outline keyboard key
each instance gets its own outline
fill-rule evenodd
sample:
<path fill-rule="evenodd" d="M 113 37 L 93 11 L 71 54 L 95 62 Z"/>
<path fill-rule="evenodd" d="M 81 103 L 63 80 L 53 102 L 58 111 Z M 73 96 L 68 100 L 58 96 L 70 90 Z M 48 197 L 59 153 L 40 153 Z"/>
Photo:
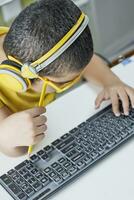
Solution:
<path fill-rule="evenodd" d="M 45 152 L 49 152 L 49 153 L 53 151 L 54 149 L 55 148 L 51 145 L 50 147 L 49 145 L 45 147 L 44 150 Z"/>
<path fill-rule="evenodd" d="M 49 173 L 49 175 L 52 179 L 53 178 L 57 175 L 57 173 L 53 171 Z"/>
<path fill-rule="evenodd" d="M 60 167 L 60 165 L 56 162 L 54 162 L 51 166 L 54 168 Z"/>
<path fill-rule="evenodd" d="M 9 176 L 11 176 L 16 173 L 16 170 L 12 169 L 11 170 L 7 172 Z"/>
<path fill-rule="evenodd" d="M 37 182 L 37 178 L 36 180 L 33 176 L 32 178 L 28 180 L 28 182 L 31 186 L 32 185 Z"/>
<path fill-rule="evenodd" d="M 80 153 L 76 150 L 74 149 L 65 155 L 69 158 L 70 158 L 74 156 L 74 155 Z"/>
<path fill-rule="evenodd" d="M 41 156 L 42 160 L 47 160 L 49 158 L 47 154 L 45 153 Z"/>
<path fill-rule="evenodd" d="M 15 181 L 20 178 L 20 175 L 16 172 L 10 176 L 14 181 Z"/>
<path fill-rule="evenodd" d="M 103 146 L 99 146 L 98 149 L 97 149 L 99 154 L 103 154 L 105 152 L 105 148 Z"/>
<path fill-rule="evenodd" d="M 89 156 L 85 156 L 87 157 L 84 157 L 83 161 L 88 165 L 90 162 L 91 164 L 92 158 Z"/>
<path fill-rule="evenodd" d="M 27 173 L 27 169 L 25 168 L 23 168 L 18 171 L 21 176 L 23 176 Z"/>
<path fill-rule="evenodd" d="M 53 170 L 49 167 L 48 167 L 44 169 L 44 172 L 48 174 L 49 173 Z"/>
<path fill-rule="evenodd" d="M 60 184 L 64 181 L 63 180 L 60 176 L 55 176 L 54 178 L 53 176 L 53 181 L 54 179 L 55 183 Z"/>
<path fill-rule="evenodd" d="M 12 183 L 8 186 L 12 192 L 17 196 L 18 194 L 22 192 L 19 187 L 18 187 L 13 183 Z"/>
<path fill-rule="evenodd" d="M 72 166 L 72 163 L 67 161 L 64 163 L 63 162 L 63 167 L 65 167 L 67 169 Z"/>
<path fill-rule="evenodd" d="M 80 152 L 84 149 L 84 147 L 77 145 L 75 149 Z"/>
<path fill-rule="evenodd" d="M 25 180 L 21 177 L 15 181 L 18 186 L 19 184 L 20 188 L 22 184 L 25 183 Z"/>
<path fill-rule="evenodd" d="M 66 140 L 69 136 L 70 138 L 70 135 L 71 134 L 68 133 L 64 134 L 61 138 L 62 140 Z"/>
<path fill-rule="evenodd" d="M 28 180 L 32 178 L 33 176 L 28 172 L 23 176 L 24 178 L 24 179 Z"/>
<path fill-rule="evenodd" d="M 84 167 L 85 165 L 86 164 L 82 161 L 79 161 L 77 164 L 78 168 L 80 169 Z"/>
<path fill-rule="evenodd" d="M 78 128 L 82 128 L 85 127 L 86 123 L 87 122 L 85 122 L 81 123 L 79 126 L 78 124 Z"/>
<path fill-rule="evenodd" d="M 35 154 L 31 156 L 30 159 L 32 162 L 37 162 L 39 159 L 38 155 Z"/>
<path fill-rule="evenodd" d="M 28 163 L 30 164 L 26 165 L 26 169 L 30 171 L 33 169 L 34 169 L 34 165 L 32 163 Z"/>
<path fill-rule="evenodd" d="M 94 151 L 89 155 L 93 158 L 91 159 L 96 159 L 97 158 L 99 154 L 95 151 Z"/>
<path fill-rule="evenodd" d="M 62 171 L 64 172 L 60 173 L 64 180 L 68 178 L 70 176 L 69 173 L 66 172 L 66 171 Z"/>
<path fill-rule="evenodd" d="M 45 176 L 40 180 L 43 185 L 44 186 L 48 185 L 51 181 L 48 177 Z"/>
<path fill-rule="evenodd" d="M 51 144 L 55 146 L 56 146 L 60 144 L 62 142 L 60 141 L 62 140 L 58 139 L 56 140 Z"/>
<path fill-rule="evenodd" d="M 41 150 L 37 152 L 37 155 L 41 156 L 46 152 L 43 150 Z"/>
<path fill-rule="evenodd" d="M 39 170 L 36 168 L 35 168 L 31 171 L 32 175 L 37 175 L 35 174 L 39 173 Z"/>
<path fill-rule="evenodd" d="M 26 161 L 25 161 L 21 163 L 14 168 L 17 170 L 19 170 L 26 166 Z"/>
<path fill-rule="evenodd" d="M 60 163 L 64 163 L 66 160 L 67 159 L 63 157 L 58 160 Z"/>
<path fill-rule="evenodd" d="M 73 142 L 74 138 L 70 136 L 68 139 L 62 142 L 58 145 L 55 147 L 58 148 L 60 150 L 66 146 L 70 143 Z"/>
<path fill-rule="evenodd" d="M 28 197 L 27 196 L 24 192 L 22 192 L 17 196 L 19 200 L 27 200 Z"/>
<path fill-rule="evenodd" d="M 70 131 L 70 132 L 73 136 L 75 132 L 76 133 L 78 130 L 78 128 L 75 128 Z"/>
<path fill-rule="evenodd" d="M 72 143 L 60 151 L 63 151 L 61 152 L 65 154 L 71 150 L 78 145 L 74 142 Z"/>
<path fill-rule="evenodd" d="M 117 144 L 120 140 L 121 142 L 121 137 L 119 136 L 115 136 L 115 141 Z"/>
<path fill-rule="evenodd" d="M 42 172 L 38 172 L 35 176 L 38 180 L 41 180 L 43 178 L 44 174 Z"/>
<path fill-rule="evenodd" d="M 78 170 L 76 166 L 72 166 L 72 167 L 67 170 L 72 174 L 72 175 L 76 173 Z"/>
<path fill-rule="evenodd" d="M 29 185 L 27 182 L 26 182 L 24 182 L 21 186 L 22 190 L 26 191 L 24 190 L 28 189 Z"/>
<path fill-rule="evenodd" d="M 12 180 L 5 174 L 1 176 L 0 178 L 6 185 L 10 185 L 8 184 L 12 183 Z"/>
<path fill-rule="evenodd" d="M 73 162 L 75 162 L 79 160 L 85 156 L 85 153 L 83 152 L 79 152 L 81 153 L 77 153 L 72 159 Z"/>
<path fill-rule="evenodd" d="M 32 185 L 35 190 L 38 191 L 42 188 L 42 184 L 38 182 L 37 182 Z"/>
<path fill-rule="evenodd" d="M 60 166 L 57 168 L 56 167 L 56 171 L 59 173 L 60 173 L 65 170 L 64 169 L 64 168 Z"/>
<path fill-rule="evenodd" d="M 35 193 L 34 189 L 30 187 L 28 187 L 25 191 L 26 194 L 30 197 Z"/>

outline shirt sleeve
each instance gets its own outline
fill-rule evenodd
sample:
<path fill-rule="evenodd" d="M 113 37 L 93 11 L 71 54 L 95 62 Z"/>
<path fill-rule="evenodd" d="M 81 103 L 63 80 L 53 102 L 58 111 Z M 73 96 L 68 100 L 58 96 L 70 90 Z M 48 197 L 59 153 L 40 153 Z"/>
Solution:
<path fill-rule="evenodd" d="M 0 107 L 1 109 L 4 105 L 1 101 L 0 99 Z"/>

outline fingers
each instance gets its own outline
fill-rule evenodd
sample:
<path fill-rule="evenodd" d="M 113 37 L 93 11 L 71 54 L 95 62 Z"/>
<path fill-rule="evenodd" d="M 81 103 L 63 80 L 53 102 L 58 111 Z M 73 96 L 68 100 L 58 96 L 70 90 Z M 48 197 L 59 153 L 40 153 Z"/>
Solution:
<path fill-rule="evenodd" d="M 46 112 L 46 109 L 43 107 L 37 107 L 24 111 L 28 113 L 33 117 L 36 117 Z"/>
<path fill-rule="evenodd" d="M 42 134 L 36 136 L 34 140 L 32 145 L 34 145 L 40 142 L 44 139 L 45 136 L 46 135 L 42 133 Z"/>
<path fill-rule="evenodd" d="M 33 119 L 35 127 L 36 126 L 40 126 L 46 123 L 47 121 L 47 120 L 46 116 L 42 115 L 40 116 L 39 116 Z"/>
<path fill-rule="evenodd" d="M 119 105 L 119 101 L 118 96 L 116 91 L 112 91 L 111 94 L 111 95 L 112 109 L 114 113 L 117 117 L 120 116 Z"/>
<path fill-rule="evenodd" d="M 119 92 L 119 96 L 122 102 L 123 109 L 124 113 L 126 116 L 129 115 L 129 99 L 127 94 L 125 90 L 124 89 L 120 89 Z"/>
<path fill-rule="evenodd" d="M 47 126 L 45 125 L 46 124 L 42 125 L 38 127 L 36 127 L 35 132 L 35 134 L 36 136 L 43 133 L 47 130 Z"/>
<path fill-rule="evenodd" d="M 126 90 L 130 100 L 132 108 L 134 108 L 134 90 L 131 88 L 126 88 Z"/>
<path fill-rule="evenodd" d="M 101 92 L 97 97 L 95 101 L 95 108 L 98 109 L 99 108 L 101 104 L 104 99 L 104 92 Z"/>

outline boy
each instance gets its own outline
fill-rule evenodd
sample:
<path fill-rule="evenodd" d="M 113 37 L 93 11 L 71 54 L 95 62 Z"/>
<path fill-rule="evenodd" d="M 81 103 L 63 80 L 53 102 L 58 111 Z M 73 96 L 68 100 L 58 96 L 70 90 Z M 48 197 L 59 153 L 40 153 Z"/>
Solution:
<path fill-rule="evenodd" d="M 13 23 L 7 34 L 2 34 L 0 38 L 0 62 L 2 63 L 10 55 L 22 64 L 34 62 L 45 54 L 56 45 L 76 23 L 81 15 L 80 9 L 70 0 L 41 0 L 32 4 L 20 13 Z M 129 114 L 129 98 L 133 107 L 134 107 L 134 90 L 130 87 L 124 84 L 118 77 L 113 74 L 100 58 L 93 54 L 93 44 L 89 28 L 88 25 L 81 34 L 66 51 L 50 64 L 39 72 L 39 76 L 43 78 L 44 77 L 60 86 L 74 79 L 81 74 L 89 81 L 93 81 L 98 83 L 104 88 L 98 96 L 95 103 L 97 109 L 103 100 L 111 99 L 113 110 L 116 116 L 120 115 L 118 104 L 118 99 L 120 98 L 122 102 L 125 116 Z M 7 84 L 3 84 L 0 74 L 0 151 L 10 156 L 18 156 L 27 152 L 27 146 L 36 144 L 42 140 L 45 136 L 44 132 L 47 130 L 46 121 L 46 117 L 41 115 L 46 111 L 43 107 L 38 107 L 39 98 L 43 82 L 37 79 L 31 80 L 31 87 L 25 92 L 16 92 L 9 89 Z M 55 95 L 53 87 L 47 87 L 47 94 L 45 97 L 44 107 L 45 106 L 53 100 Z"/>

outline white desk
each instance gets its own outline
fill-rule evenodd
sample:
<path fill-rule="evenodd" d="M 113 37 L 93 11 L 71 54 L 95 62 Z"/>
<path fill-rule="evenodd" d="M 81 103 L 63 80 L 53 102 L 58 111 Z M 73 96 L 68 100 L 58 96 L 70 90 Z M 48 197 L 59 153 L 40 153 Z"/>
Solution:
<path fill-rule="evenodd" d="M 131 140 L 119 149 L 102 161 L 92 168 L 85 174 L 78 179 L 72 184 L 68 186 L 57 194 L 51 197 L 54 200 L 60 200 L 58 199 L 67 200 L 69 199 L 74 200 L 81 200 L 82 198 L 86 199 L 97 200 L 134 200 L 134 141 Z M 36 148 L 36 150 L 48 144 L 80 123 L 96 112 L 94 108 L 94 101 L 97 93 L 100 89 L 89 84 L 85 83 L 78 88 L 65 95 L 58 99 L 47 107 L 48 125 L 48 132 L 47 136 L 43 142 Z M 134 57 L 131 57 L 132 62 L 126 65 L 119 64 L 118 66 L 114 67 L 113 71 L 119 75 L 125 82 L 134 87 Z M 0 155 L 0 175 L 6 172 L 22 161 L 26 159 L 26 157 L 17 158 L 9 158 L 1 154 Z M 1 186 L 0 187 L 0 200 L 12 200 Z M 106 102 L 102 105 L 105 106 Z"/>

